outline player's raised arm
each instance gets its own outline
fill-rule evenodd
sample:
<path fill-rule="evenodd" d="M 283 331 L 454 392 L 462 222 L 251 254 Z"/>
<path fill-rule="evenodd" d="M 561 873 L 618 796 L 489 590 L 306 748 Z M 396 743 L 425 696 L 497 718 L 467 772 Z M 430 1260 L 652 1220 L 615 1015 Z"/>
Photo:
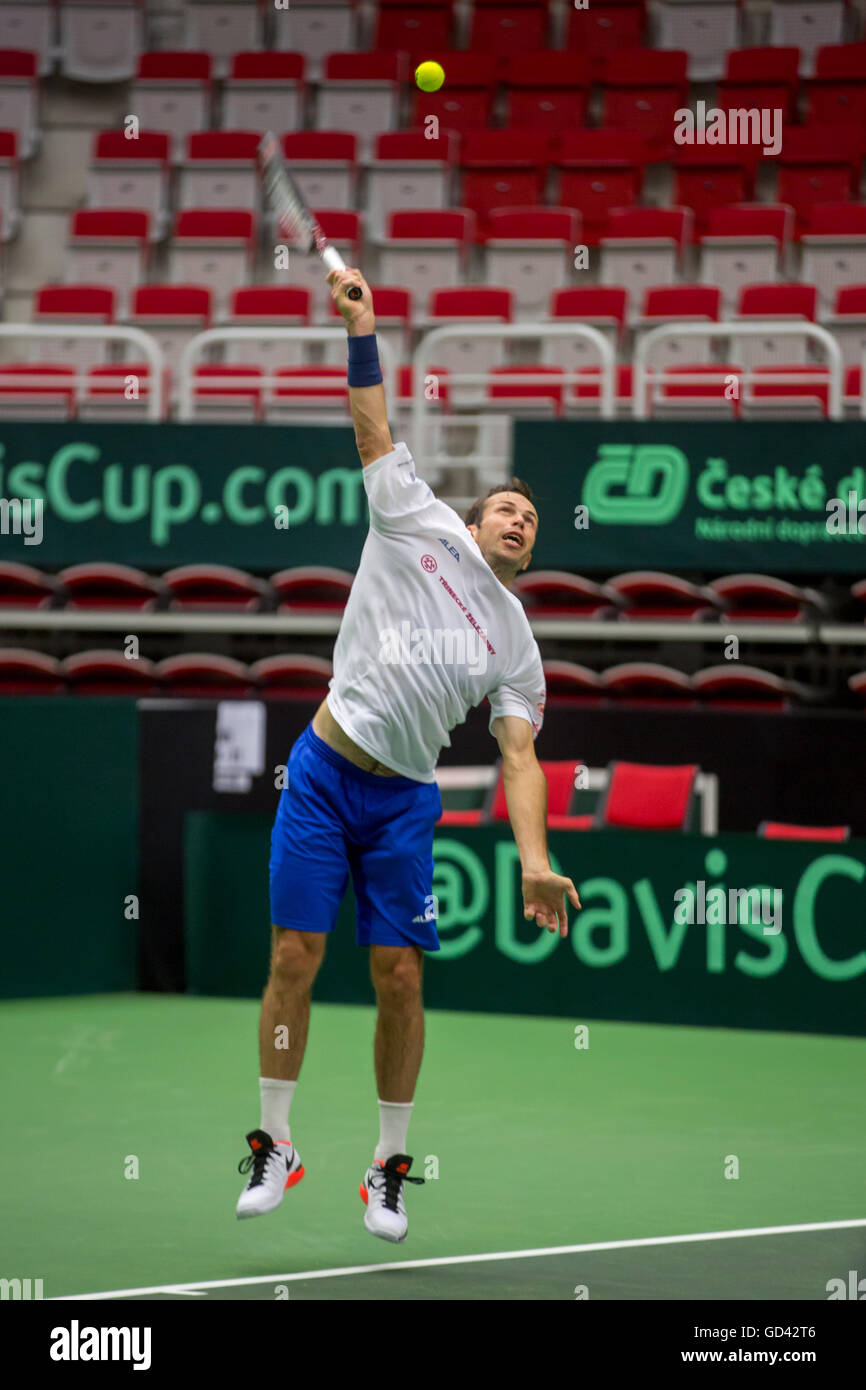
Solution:
<path fill-rule="evenodd" d="M 332 271 L 328 277 L 333 299 L 346 323 L 348 335 L 348 381 L 350 405 L 359 455 L 364 466 L 391 452 L 393 448 L 387 417 L 385 396 L 375 334 L 375 321 L 371 291 L 358 269 L 348 268 L 343 271 Z M 347 290 L 355 284 L 363 290 L 361 299 L 353 300 L 348 297 Z"/>

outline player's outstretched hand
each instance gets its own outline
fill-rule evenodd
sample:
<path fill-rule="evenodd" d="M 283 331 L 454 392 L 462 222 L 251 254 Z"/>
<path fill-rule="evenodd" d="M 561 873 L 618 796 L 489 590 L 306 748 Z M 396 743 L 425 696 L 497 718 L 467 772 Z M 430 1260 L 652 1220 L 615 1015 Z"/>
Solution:
<path fill-rule="evenodd" d="M 568 933 L 568 914 L 564 900 L 566 896 L 575 908 L 581 910 L 581 905 L 577 891 L 571 879 L 557 874 L 551 870 L 537 873 L 524 873 L 522 877 L 522 888 L 524 903 L 524 916 L 526 920 L 534 919 L 539 927 L 545 927 L 553 933 L 558 929 L 563 939 Z"/>
<path fill-rule="evenodd" d="M 375 322 L 372 295 L 369 286 L 357 268 L 347 268 L 342 271 L 332 271 L 327 277 L 333 299 L 346 323 L 349 334 L 353 336 L 369 334 L 375 331 Z M 347 292 L 352 286 L 359 286 L 363 291 L 361 299 L 349 299 Z"/>

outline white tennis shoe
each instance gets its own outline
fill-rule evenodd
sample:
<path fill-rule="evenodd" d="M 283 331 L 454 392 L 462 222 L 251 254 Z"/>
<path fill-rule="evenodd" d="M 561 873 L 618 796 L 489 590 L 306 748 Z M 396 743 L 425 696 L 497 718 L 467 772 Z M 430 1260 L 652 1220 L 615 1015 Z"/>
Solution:
<path fill-rule="evenodd" d="M 305 1170 L 293 1145 L 287 1141 L 273 1141 L 267 1133 L 259 1129 L 245 1136 L 252 1152 L 237 1165 L 240 1173 L 250 1172 L 250 1177 L 237 1203 L 236 1216 L 241 1219 L 268 1213 L 280 1205 L 285 1191 L 294 1186 L 302 1179 Z"/>
<path fill-rule="evenodd" d="M 404 1241 L 409 1227 L 403 1192 L 404 1182 L 422 1185 L 425 1179 L 407 1176 L 414 1159 L 406 1154 L 396 1154 L 384 1161 L 380 1159 L 371 1164 L 360 1186 L 360 1195 L 367 1208 L 364 1218 L 364 1227 L 372 1234 L 380 1238 L 397 1243 Z"/>

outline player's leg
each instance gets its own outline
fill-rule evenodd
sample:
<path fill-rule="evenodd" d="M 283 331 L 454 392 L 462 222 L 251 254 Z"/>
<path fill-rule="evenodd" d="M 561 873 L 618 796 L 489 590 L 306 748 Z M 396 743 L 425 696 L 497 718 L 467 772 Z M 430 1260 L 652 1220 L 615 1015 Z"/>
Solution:
<path fill-rule="evenodd" d="M 270 881 L 272 931 L 270 971 L 260 1010 L 259 1037 L 261 1126 L 247 1135 L 250 1153 L 238 1168 L 250 1176 L 236 1208 L 237 1217 L 257 1216 L 276 1209 L 286 1191 L 303 1177 L 304 1169 L 290 1136 L 289 1113 L 306 1046 L 312 985 L 324 954 L 326 935 L 333 927 L 348 878 L 348 859 L 332 768 L 318 756 L 306 729 L 293 747 L 271 838 Z"/>
<path fill-rule="evenodd" d="M 408 1227 L 403 1185 L 424 1181 L 408 1175 L 413 1159 L 406 1151 L 408 1130 L 424 1046 L 424 1023 L 422 989 L 424 949 L 438 949 L 432 891 L 434 826 L 441 813 L 441 800 L 436 785 L 406 784 L 381 793 L 378 818 L 371 807 L 370 837 L 358 851 L 349 851 L 358 908 L 358 942 L 370 946 L 370 969 L 378 1003 L 374 1053 L 379 1109 L 379 1144 L 359 1190 L 367 1208 L 364 1221 L 367 1230 L 381 1238 L 399 1242 L 406 1238 Z"/>
<path fill-rule="evenodd" d="M 374 1044 L 374 1065 L 380 1102 L 393 1106 L 408 1106 L 412 1103 L 424 1047 L 424 1019 L 422 997 L 423 952 L 415 945 L 396 946 L 371 944 L 370 949 L 370 969 L 377 1000 L 377 1023 Z M 389 1152 L 382 1152 L 382 1138 L 374 1156 L 384 1158 L 406 1146 L 406 1133 L 390 1125 L 384 1136 L 384 1146 Z"/>

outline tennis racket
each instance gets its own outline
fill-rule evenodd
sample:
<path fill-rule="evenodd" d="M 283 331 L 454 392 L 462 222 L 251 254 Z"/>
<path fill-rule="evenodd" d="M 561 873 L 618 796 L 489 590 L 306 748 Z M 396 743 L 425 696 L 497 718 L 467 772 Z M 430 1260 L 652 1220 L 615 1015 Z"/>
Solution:
<path fill-rule="evenodd" d="M 277 217 L 281 235 L 295 248 L 306 253 L 316 251 L 329 271 L 341 271 L 346 269 L 345 263 L 339 253 L 328 241 L 320 226 L 309 209 L 297 185 L 285 168 L 275 136 L 267 131 L 258 144 L 258 160 L 268 204 Z M 351 286 L 346 293 L 351 300 L 361 300 L 363 292 L 360 286 Z"/>

